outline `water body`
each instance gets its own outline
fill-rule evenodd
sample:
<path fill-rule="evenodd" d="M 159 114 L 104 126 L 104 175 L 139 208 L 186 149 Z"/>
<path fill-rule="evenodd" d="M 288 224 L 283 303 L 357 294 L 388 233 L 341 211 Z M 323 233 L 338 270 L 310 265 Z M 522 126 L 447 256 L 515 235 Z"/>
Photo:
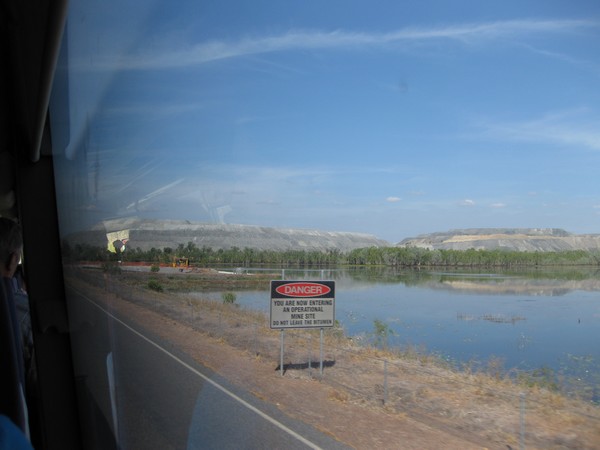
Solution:
<path fill-rule="evenodd" d="M 356 268 L 319 271 L 285 270 L 285 279 L 330 279 L 336 281 L 336 318 L 350 336 L 365 340 L 372 339 L 375 319 L 384 322 L 392 333 L 388 345 L 404 348 L 411 346 L 419 351 L 433 353 L 458 365 L 466 363 L 483 366 L 492 360 L 502 362 L 504 369 L 532 370 L 544 367 L 551 368 L 555 373 L 581 379 L 589 385 L 600 385 L 600 274 L 594 270 L 569 270 L 509 272 L 454 271 L 448 272 Z M 270 291 L 237 291 L 237 303 L 249 308 L 269 312 Z M 220 299 L 220 293 L 210 293 L 216 299 Z"/>

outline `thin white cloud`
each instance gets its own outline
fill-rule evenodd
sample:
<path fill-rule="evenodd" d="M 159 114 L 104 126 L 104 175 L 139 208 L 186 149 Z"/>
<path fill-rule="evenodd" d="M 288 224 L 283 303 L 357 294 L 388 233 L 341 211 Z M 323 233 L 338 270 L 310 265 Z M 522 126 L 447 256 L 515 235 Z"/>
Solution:
<path fill-rule="evenodd" d="M 561 33 L 599 27 L 600 23 L 589 20 L 511 20 L 485 23 L 476 23 L 426 28 L 409 27 L 386 33 L 371 33 L 342 31 L 292 30 L 278 35 L 245 37 L 235 41 L 214 40 L 192 44 L 183 49 L 180 41 L 172 48 L 165 44 L 160 48 L 152 47 L 147 54 L 130 54 L 118 61 L 97 59 L 94 70 L 104 66 L 117 67 L 123 69 L 161 69 L 194 66 L 215 61 L 246 56 L 293 50 L 328 49 L 350 49 L 360 47 L 384 47 L 408 43 L 438 40 L 451 40 L 470 43 L 511 38 L 533 34 Z"/>
<path fill-rule="evenodd" d="M 469 206 L 467 207 L 474 206 L 475 204 L 475 202 L 473 200 L 469 199 L 465 199 L 458 203 L 462 206 Z"/>
<path fill-rule="evenodd" d="M 393 203 L 401 201 L 401 198 L 399 197 L 394 196 L 390 196 L 386 198 L 387 203 L 388 202 Z"/>
<path fill-rule="evenodd" d="M 483 137 L 505 140 L 510 140 L 536 142 L 546 142 L 558 144 L 565 144 L 588 148 L 594 150 L 600 150 L 600 130 L 598 126 L 600 119 L 598 115 L 585 108 L 547 114 L 540 118 L 522 122 L 488 123 L 483 125 L 484 130 Z"/>
<path fill-rule="evenodd" d="M 500 203 L 501 202 L 497 203 L 492 203 L 490 206 L 493 208 L 503 208 L 507 206 L 505 203 Z"/>
<path fill-rule="evenodd" d="M 597 63 L 587 60 L 579 58 L 574 57 L 568 54 L 541 49 L 534 46 L 529 45 L 525 44 L 520 44 L 525 48 L 532 52 L 543 56 L 548 57 L 562 61 L 571 64 L 576 65 L 593 70 L 597 73 L 600 73 L 600 67 Z"/>

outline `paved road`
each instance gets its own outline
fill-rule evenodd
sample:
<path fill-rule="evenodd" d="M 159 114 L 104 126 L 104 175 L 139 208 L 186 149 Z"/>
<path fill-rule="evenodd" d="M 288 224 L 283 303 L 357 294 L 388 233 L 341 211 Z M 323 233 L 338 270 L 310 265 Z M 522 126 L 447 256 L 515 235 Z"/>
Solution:
<path fill-rule="evenodd" d="M 311 427 L 293 420 L 272 406 L 231 385 L 205 367 L 191 360 L 167 343 L 160 341 L 148 331 L 136 328 L 128 320 L 102 308 L 80 292 L 69 290 L 69 313 L 73 328 L 72 336 L 81 415 L 84 419 L 84 438 L 89 448 L 107 449 L 117 448 L 112 437 L 114 428 L 118 429 L 120 449 L 253 449 L 270 448 L 303 449 L 310 448 L 341 449 L 346 447 Z M 114 420 L 113 410 L 117 410 L 118 420 Z M 111 401 L 111 385 L 115 396 Z"/>

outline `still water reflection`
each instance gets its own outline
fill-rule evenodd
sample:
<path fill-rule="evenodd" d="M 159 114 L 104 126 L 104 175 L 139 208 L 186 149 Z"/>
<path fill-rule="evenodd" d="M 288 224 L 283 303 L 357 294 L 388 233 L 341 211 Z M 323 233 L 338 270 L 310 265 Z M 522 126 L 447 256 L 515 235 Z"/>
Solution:
<path fill-rule="evenodd" d="M 600 371 L 600 274 L 594 270 L 568 270 L 513 272 L 438 272 L 356 268 L 323 271 L 285 270 L 285 279 L 336 279 L 336 319 L 342 324 L 348 335 L 368 341 L 374 328 L 374 320 L 383 321 L 393 333 L 388 344 L 404 348 L 411 345 L 421 351 L 431 352 L 456 363 L 486 364 L 491 359 L 502 361 L 505 369 L 516 368 L 526 370 L 544 367 L 576 377 L 583 377 L 593 384 Z M 269 290 L 260 291 L 236 292 L 238 304 L 269 312 Z M 216 299 L 221 293 L 213 293 Z"/>

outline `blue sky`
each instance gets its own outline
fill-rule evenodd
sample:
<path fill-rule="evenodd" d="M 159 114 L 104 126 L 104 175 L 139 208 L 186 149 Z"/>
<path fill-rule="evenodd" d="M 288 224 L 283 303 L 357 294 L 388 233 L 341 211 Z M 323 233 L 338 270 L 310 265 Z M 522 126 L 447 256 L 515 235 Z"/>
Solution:
<path fill-rule="evenodd" d="M 76 198 L 93 219 L 132 215 L 144 217 L 370 233 L 394 243 L 422 233 L 472 227 L 558 227 L 576 233 L 600 233 L 600 4 L 592 1 L 488 2 L 395 2 L 274 2 L 98 2 L 72 0 L 68 27 L 70 123 L 65 154 L 84 168 L 86 192 Z"/>

